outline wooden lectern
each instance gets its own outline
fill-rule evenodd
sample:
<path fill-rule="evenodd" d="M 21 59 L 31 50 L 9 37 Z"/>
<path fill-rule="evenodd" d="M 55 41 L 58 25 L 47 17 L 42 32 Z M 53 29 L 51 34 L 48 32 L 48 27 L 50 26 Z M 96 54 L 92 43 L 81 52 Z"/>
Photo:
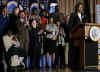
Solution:
<path fill-rule="evenodd" d="M 73 28 L 71 32 L 70 33 L 70 38 L 73 42 L 73 45 L 78 46 L 80 49 L 80 59 L 79 60 L 80 64 L 80 68 L 95 67 L 99 66 L 98 65 L 98 50 L 100 47 L 99 43 L 100 45 L 100 37 L 97 41 L 93 41 L 90 37 L 90 31 L 92 27 L 96 27 L 100 29 L 100 25 L 98 24 L 91 23 L 87 23 L 85 24 L 80 24 Z M 92 36 L 92 31 L 91 34 Z M 95 36 L 95 33 L 94 34 Z"/>

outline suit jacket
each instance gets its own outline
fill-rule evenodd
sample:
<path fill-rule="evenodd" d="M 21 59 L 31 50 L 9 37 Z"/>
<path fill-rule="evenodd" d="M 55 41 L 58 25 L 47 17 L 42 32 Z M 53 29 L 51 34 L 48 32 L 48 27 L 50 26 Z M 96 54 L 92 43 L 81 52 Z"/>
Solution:
<path fill-rule="evenodd" d="M 15 14 L 10 14 L 10 16 L 9 27 L 13 32 L 15 35 L 17 33 L 17 29 L 16 22 L 18 18 L 18 16 L 13 15 Z"/>
<path fill-rule="evenodd" d="M 9 20 L 9 16 L 4 17 L 3 14 L 0 14 L 0 35 L 4 34 L 5 31 L 8 26 Z"/>
<path fill-rule="evenodd" d="M 70 31 L 78 24 L 84 24 L 86 20 L 84 19 L 86 19 L 84 14 L 82 12 L 81 14 L 82 22 L 80 19 L 77 13 L 75 13 L 75 12 L 71 14 L 69 21 L 69 25 Z"/>
<path fill-rule="evenodd" d="M 71 68 L 79 68 L 80 66 L 80 50 L 79 46 L 75 45 L 75 41 L 74 43 L 73 39 L 70 39 L 69 44 L 69 48 L 70 46 L 69 51 L 69 56 L 68 60 L 69 58 L 69 63 Z M 79 24 L 83 24 L 85 21 L 85 19 L 84 14 L 81 14 L 81 19 L 82 19 L 81 21 L 77 13 L 72 13 L 70 17 L 69 24 L 70 31 L 72 31 L 72 30 L 75 26 Z"/>
<path fill-rule="evenodd" d="M 26 48 L 25 49 L 27 53 L 29 46 L 29 27 L 28 26 L 26 27 L 23 25 L 26 24 L 26 21 L 22 22 L 21 23 L 20 19 L 18 19 L 16 25 L 17 30 L 15 31 L 17 31 L 16 34 L 17 37 L 20 43 L 20 47 L 22 48 Z"/>

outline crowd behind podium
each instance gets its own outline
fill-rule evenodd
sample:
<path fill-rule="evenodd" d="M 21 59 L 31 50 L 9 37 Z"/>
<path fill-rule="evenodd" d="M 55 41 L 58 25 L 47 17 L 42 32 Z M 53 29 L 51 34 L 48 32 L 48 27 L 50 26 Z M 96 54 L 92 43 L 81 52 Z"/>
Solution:
<path fill-rule="evenodd" d="M 12 13 L 8 13 L 6 5 L 2 5 L 0 8 L 1 8 L 0 17 L 0 69 L 2 69 L 2 71 L 0 72 L 5 72 L 3 71 L 5 67 L 4 65 L 6 64 L 7 65 L 7 69 L 15 67 L 23 67 L 27 68 L 27 59 L 29 62 L 29 69 L 35 69 L 40 68 L 40 60 L 42 59 L 41 57 L 45 56 L 46 60 L 46 63 L 44 67 L 50 68 L 49 61 L 50 60 L 49 58 L 51 57 L 51 67 L 56 68 L 62 68 L 66 66 L 66 55 L 68 52 L 68 50 L 66 54 L 66 49 L 68 48 L 68 42 L 70 46 L 69 53 L 69 67 L 71 63 L 73 66 L 75 65 L 79 66 L 78 65 L 79 62 L 74 62 L 77 58 L 77 54 L 79 55 L 77 51 L 80 51 L 75 49 L 78 46 L 74 46 L 70 39 L 69 38 L 69 33 L 72 29 L 72 28 L 78 24 L 82 24 L 82 23 L 86 22 L 86 17 L 84 13 L 83 12 L 83 5 L 80 3 L 78 3 L 75 8 L 75 11 L 70 15 L 70 19 L 69 16 L 65 16 L 64 14 L 60 12 L 59 6 L 56 6 L 55 11 L 55 12 L 50 14 L 49 11 L 50 10 L 40 9 L 40 12 L 38 12 L 37 8 L 33 8 L 31 13 L 30 14 L 29 9 L 26 8 L 22 10 L 18 7 L 14 8 L 14 9 Z M 66 46 L 67 44 L 67 48 Z M 4 63 L 5 60 L 5 64 Z"/>

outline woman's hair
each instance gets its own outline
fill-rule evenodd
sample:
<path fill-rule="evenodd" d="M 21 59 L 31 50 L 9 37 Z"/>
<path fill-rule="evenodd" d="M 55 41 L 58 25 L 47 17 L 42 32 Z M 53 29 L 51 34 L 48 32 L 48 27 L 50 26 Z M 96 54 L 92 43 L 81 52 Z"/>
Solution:
<path fill-rule="evenodd" d="M 34 21 L 38 22 L 34 19 L 30 19 L 29 22 L 30 26 L 32 26 L 32 22 Z"/>
<path fill-rule="evenodd" d="M 29 22 L 30 26 L 31 26 L 33 19 L 30 19 Z"/>
<path fill-rule="evenodd" d="M 40 15 L 42 17 L 44 12 L 46 12 L 46 9 L 42 9 L 44 10 L 41 10 Z"/>
<path fill-rule="evenodd" d="M 55 8 L 55 12 L 59 12 L 59 6 L 56 6 Z"/>
<path fill-rule="evenodd" d="M 27 15 L 30 15 L 29 10 L 27 8 L 23 8 L 25 9 L 23 10 L 25 14 L 27 11 Z"/>
<path fill-rule="evenodd" d="M 56 23 L 57 26 L 58 22 L 62 23 L 59 21 L 61 20 L 57 20 Z"/>
<path fill-rule="evenodd" d="M 12 29 L 8 28 L 7 28 L 5 32 L 4 30 L 4 34 L 8 34 L 9 32 L 13 34 L 13 33 Z"/>
<path fill-rule="evenodd" d="M 35 14 L 35 11 L 38 9 L 36 8 L 32 8 L 32 14 Z"/>
<path fill-rule="evenodd" d="M 76 14 L 80 5 L 84 5 L 82 4 L 84 3 L 78 2 L 75 7 L 75 10 Z"/>

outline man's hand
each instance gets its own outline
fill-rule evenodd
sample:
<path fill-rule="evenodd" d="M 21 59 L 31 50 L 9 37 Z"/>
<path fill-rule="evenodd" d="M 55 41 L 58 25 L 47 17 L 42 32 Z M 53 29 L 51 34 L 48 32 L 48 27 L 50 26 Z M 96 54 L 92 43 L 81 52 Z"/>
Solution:
<path fill-rule="evenodd" d="M 55 35 L 52 39 L 52 40 L 56 40 L 56 36 Z"/>
<path fill-rule="evenodd" d="M 16 41 L 17 40 L 15 36 L 14 37 L 13 35 L 12 40 Z"/>

